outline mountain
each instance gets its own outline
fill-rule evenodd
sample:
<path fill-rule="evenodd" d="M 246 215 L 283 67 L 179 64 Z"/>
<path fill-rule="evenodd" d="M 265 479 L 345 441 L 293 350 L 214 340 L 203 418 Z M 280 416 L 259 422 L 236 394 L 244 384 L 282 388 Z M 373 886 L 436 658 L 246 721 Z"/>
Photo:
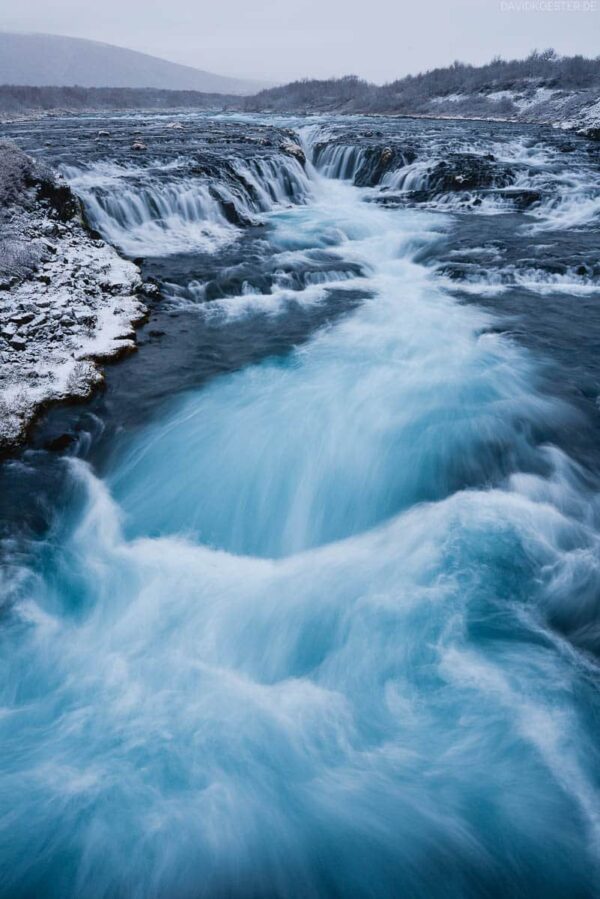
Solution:
<path fill-rule="evenodd" d="M 256 82 L 222 76 L 191 67 L 174 63 L 146 54 L 112 45 L 84 39 L 44 34 L 28 34 L 0 32 L 0 84 L 42 86 L 118 87 L 127 88 L 159 88 L 173 90 L 193 90 L 212 93 L 249 94 L 266 85 Z"/>

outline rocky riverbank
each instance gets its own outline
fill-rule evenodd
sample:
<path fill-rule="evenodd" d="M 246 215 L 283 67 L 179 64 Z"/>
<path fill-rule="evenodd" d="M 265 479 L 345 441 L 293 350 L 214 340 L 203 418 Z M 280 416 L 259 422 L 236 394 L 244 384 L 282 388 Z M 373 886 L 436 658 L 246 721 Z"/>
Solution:
<path fill-rule="evenodd" d="M 600 132 L 600 104 L 597 90 L 564 90 L 538 86 L 523 85 L 519 88 L 485 93 L 479 92 L 471 94 L 453 94 L 435 97 L 428 102 L 425 112 L 431 116 L 546 124 L 568 131 L 574 131 L 588 138 L 597 139 Z"/>
<path fill-rule="evenodd" d="M 594 139 L 600 137 L 600 107 L 598 82 L 589 74 L 587 86 L 574 86 L 561 72 L 559 60 L 554 62 L 546 74 L 535 77 L 493 77 L 484 75 L 485 66 L 479 70 L 470 87 L 452 90 L 451 85 L 457 81 L 457 69 L 446 70 L 446 77 L 442 77 L 441 70 L 379 87 L 352 77 L 322 81 L 302 81 L 269 89 L 244 100 L 246 111 L 279 114 L 353 114 L 460 120 L 489 121 L 549 125 Z"/>
<path fill-rule="evenodd" d="M 80 205 L 67 184 L 46 167 L 34 161 L 10 142 L 0 142 L 0 451 L 7 451 L 20 442 L 39 409 L 53 402 L 86 397 L 103 379 L 100 362 L 135 349 L 134 324 L 145 316 L 146 308 L 137 294 L 141 287 L 139 269 L 90 232 L 83 222 Z"/>

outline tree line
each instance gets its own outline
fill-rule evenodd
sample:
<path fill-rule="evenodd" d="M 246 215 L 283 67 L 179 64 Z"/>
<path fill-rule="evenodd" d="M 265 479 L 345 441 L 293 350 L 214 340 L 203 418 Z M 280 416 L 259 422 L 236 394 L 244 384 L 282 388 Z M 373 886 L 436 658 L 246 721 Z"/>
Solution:
<path fill-rule="evenodd" d="M 407 113 L 421 111 L 433 99 L 477 94 L 484 102 L 487 95 L 503 91 L 533 91 L 540 87 L 566 91 L 600 89 L 600 57 L 588 58 L 582 56 L 560 57 L 552 48 L 544 51 L 534 51 L 525 59 L 507 61 L 497 56 L 485 65 L 477 66 L 458 62 L 378 86 L 352 75 L 334 79 L 303 79 L 247 97 L 183 90 L 112 88 L 0 86 L 0 112 L 15 113 L 32 110 L 52 110 L 207 109 L 258 111 L 309 111 L 386 112 Z M 492 101 L 509 112 L 510 99 Z"/>
<path fill-rule="evenodd" d="M 416 112 L 434 98 L 444 98 L 452 95 L 487 94 L 504 91 L 533 90 L 538 87 L 567 91 L 600 88 L 600 57 L 592 59 L 581 56 L 561 57 L 552 49 L 543 51 L 534 51 L 524 60 L 507 60 L 497 57 L 485 65 L 477 66 L 456 62 L 449 66 L 436 68 L 416 75 L 410 75 L 378 87 L 355 76 L 326 80 L 304 79 L 281 87 L 265 90 L 246 100 L 246 109 L 303 110 L 333 109 L 368 112 Z"/>
<path fill-rule="evenodd" d="M 206 93 L 190 90 L 178 90 L 135 88 L 91 88 L 75 86 L 40 86 L 0 85 L 0 111 L 7 113 L 31 111 L 65 110 L 70 111 L 95 110 L 170 109 L 203 109 L 239 107 L 240 98 L 223 94 Z"/>

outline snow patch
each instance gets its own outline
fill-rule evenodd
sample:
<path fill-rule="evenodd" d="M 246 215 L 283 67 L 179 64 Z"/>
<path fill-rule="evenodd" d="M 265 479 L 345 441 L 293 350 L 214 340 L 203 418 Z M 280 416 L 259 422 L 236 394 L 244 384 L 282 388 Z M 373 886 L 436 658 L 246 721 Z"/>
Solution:
<path fill-rule="evenodd" d="M 141 284 L 139 270 L 134 264 L 123 259 L 103 241 L 92 238 L 76 218 L 64 223 L 57 222 L 50 211 L 39 204 L 22 213 L 28 232 L 43 235 L 45 253 L 33 271 L 23 280 L 12 278 L 3 282 L 0 291 L 0 449 L 8 449 L 20 440 L 40 407 L 54 401 L 87 396 L 103 378 L 98 361 L 135 349 L 135 337 L 132 325 L 144 317 L 146 309 L 135 294 Z"/>

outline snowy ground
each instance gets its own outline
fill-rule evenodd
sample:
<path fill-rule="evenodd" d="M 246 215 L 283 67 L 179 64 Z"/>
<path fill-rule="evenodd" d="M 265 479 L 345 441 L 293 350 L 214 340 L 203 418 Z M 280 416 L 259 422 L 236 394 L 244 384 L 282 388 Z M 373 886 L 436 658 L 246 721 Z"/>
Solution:
<path fill-rule="evenodd" d="M 0 451 L 18 443 L 38 410 L 50 402 L 87 396 L 103 378 L 99 362 L 135 348 L 134 323 L 145 316 L 145 307 L 135 294 L 141 285 L 138 267 L 120 258 L 112 248 L 90 235 L 80 220 L 78 205 L 67 187 L 9 143 L 0 144 Z"/>
<path fill-rule="evenodd" d="M 551 89 L 545 86 L 524 83 L 521 87 L 509 90 L 468 94 L 449 94 L 432 98 L 426 106 L 424 113 L 446 118 L 471 118 L 484 120 L 513 121 L 547 123 L 566 130 L 574 130 L 586 136 L 597 138 L 600 127 L 600 103 L 597 92 L 590 90 L 571 90 Z"/>

